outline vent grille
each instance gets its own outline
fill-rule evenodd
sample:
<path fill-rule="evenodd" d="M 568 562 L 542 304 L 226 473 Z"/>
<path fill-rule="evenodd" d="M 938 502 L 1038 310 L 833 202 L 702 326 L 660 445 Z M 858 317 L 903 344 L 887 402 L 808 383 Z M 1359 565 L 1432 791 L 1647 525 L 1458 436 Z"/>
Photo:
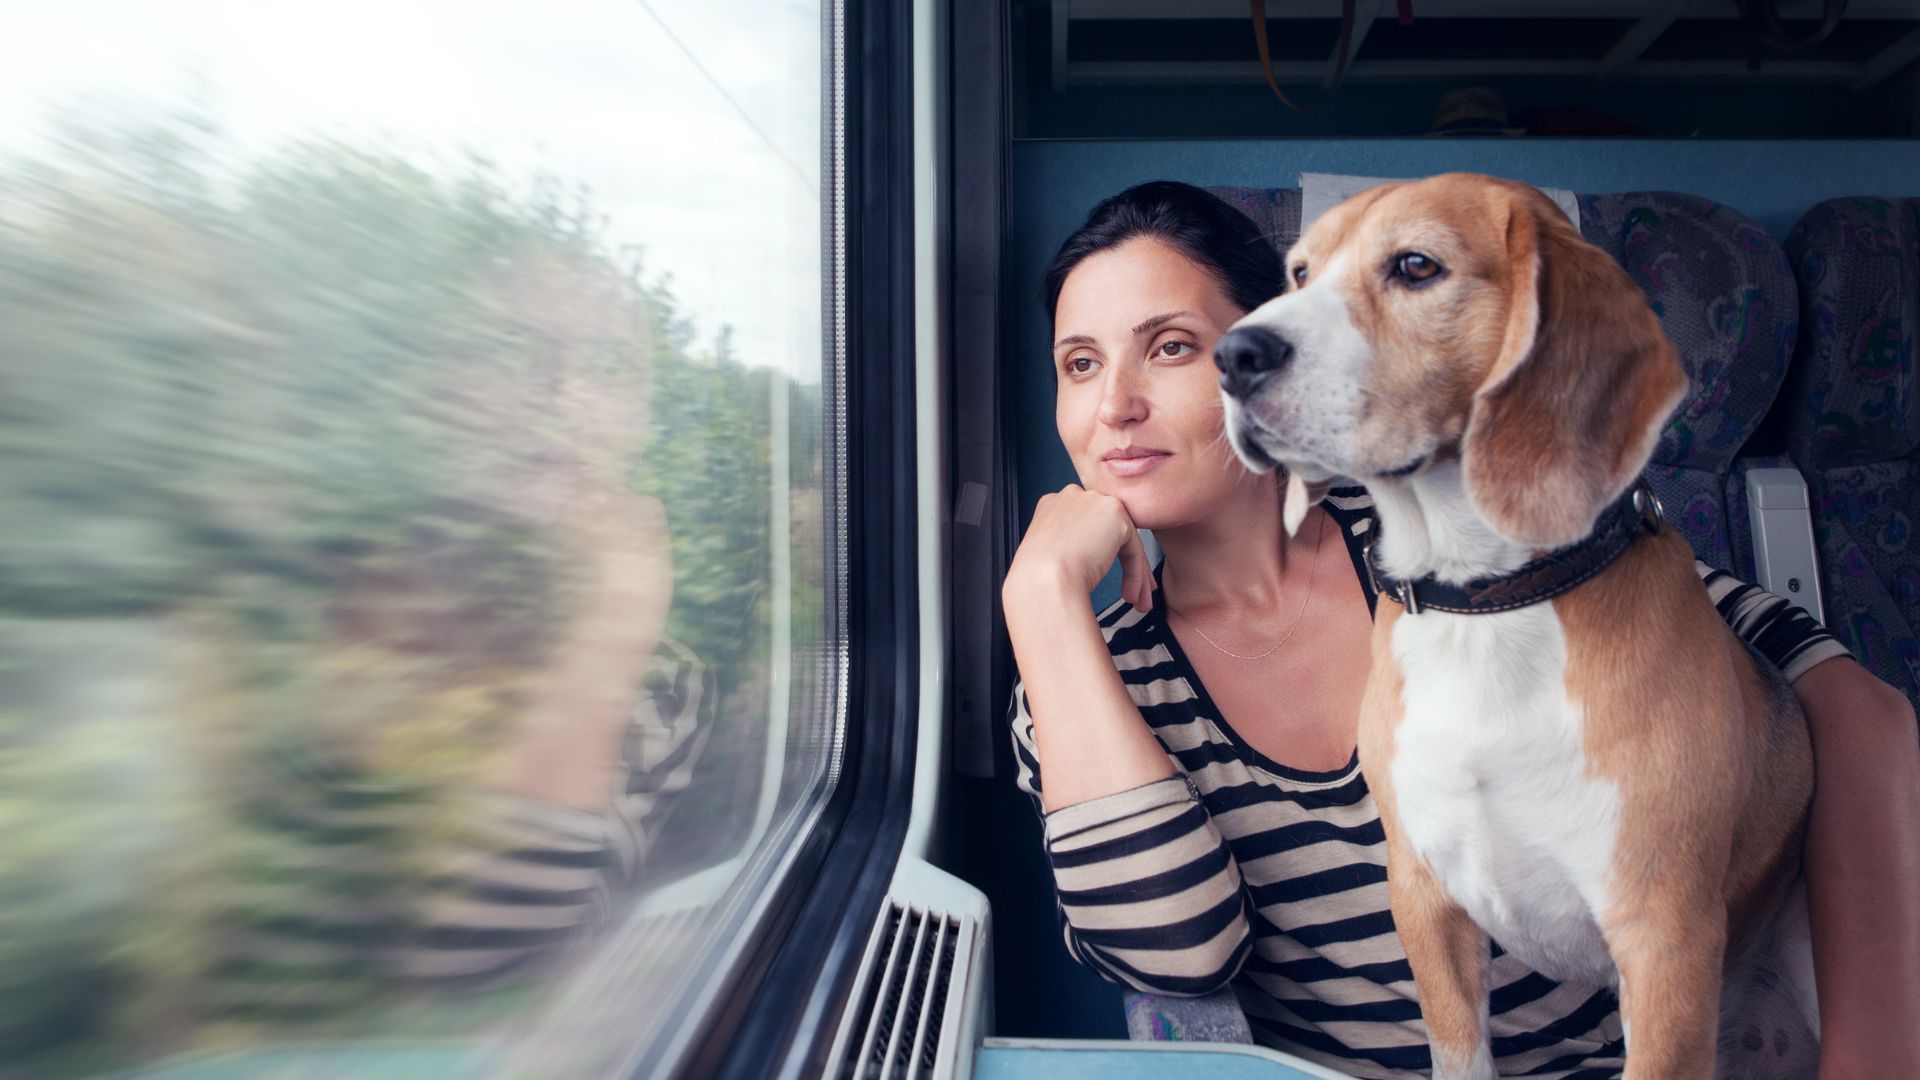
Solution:
<path fill-rule="evenodd" d="M 933 1076 L 946 1030 L 947 1006 L 965 921 L 943 913 L 891 902 L 880 937 L 870 954 L 859 1008 L 852 1020 L 858 1040 L 843 1057 L 838 1080 L 917 1080 Z"/>

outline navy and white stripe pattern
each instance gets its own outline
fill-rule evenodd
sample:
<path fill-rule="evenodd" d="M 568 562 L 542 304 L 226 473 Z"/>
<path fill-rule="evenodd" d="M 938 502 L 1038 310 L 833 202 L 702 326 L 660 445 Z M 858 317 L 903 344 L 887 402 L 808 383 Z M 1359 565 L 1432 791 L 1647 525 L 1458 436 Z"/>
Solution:
<path fill-rule="evenodd" d="M 290 810 L 259 826 L 261 838 L 247 871 L 261 886 L 241 891 L 214 965 L 213 1005 L 226 1013 L 254 1017 L 299 1016 L 354 1006 L 379 987 L 400 984 L 466 989 L 526 976 L 537 964 L 562 962 L 569 947 L 606 922 L 632 887 L 712 734 L 718 700 L 714 673 L 682 644 L 664 640 L 651 658 L 628 714 L 617 781 L 601 809 L 579 809 L 496 792 L 441 804 L 389 785 L 342 786 L 294 803 L 300 792 L 285 797 Z M 423 806 L 446 816 L 423 836 Z M 403 864 L 395 850 L 418 862 Z"/>
<path fill-rule="evenodd" d="M 714 673 L 688 648 L 670 638 L 661 641 L 641 679 L 615 768 L 621 778 L 606 806 L 595 812 L 516 796 L 487 796 L 474 807 L 464 844 L 440 878 L 440 888 L 413 913 L 416 934 L 394 956 L 403 977 L 484 983 L 556 954 L 572 938 L 603 926 L 632 882 L 680 796 L 693 782 L 693 770 L 714 727 Z"/>
<path fill-rule="evenodd" d="M 439 880 L 439 889 L 415 912 L 416 932 L 410 945 L 396 954 L 401 974 L 415 978 L 483 983 L 553 954 L 582 932 L 600 928 L 618 907 L 620 894 L 630 887 L 680 794 L 692 786 L 693 770 L 713 731 L 717 698 L 714 673 L 684 645 L 667 638 L 656 647 L 623 731 L 617 784 L 607 804 L 597 811 L 555 805 L 519 796 L 495 795 L 482 799 L 468 823 L 467 842 Z"/>
<path fill-rule="evenodd" d="M 1078 960 L 1111 981 L 1149 992 L 1199 995 L 1232 983 L 1257 1040 L 1359 1077 L 1423 1076 L 1432 1067 L 1411 973 L 1388 912 L 1385 836 L 1356 759 L 1340 770 L 1318 774 L 1285 767 L 1246 745 L 1220 716 L 1159 613 L 1142 613 L 1121 601 L 1100 614 L 1099 622 L 1130 695 L 1180 771 L 1176 777 L 1043 814 L 1066 946 Z M 1494 945 L 1491 1047 L 1502 1075 L 1591 1078 L 1616 1076 L 1625 1064 L 1617 1003 L 1610 991 L 1552 982 Z M 1787 602 L 1700 564 L 1702 576 L 1728 624 L 1793 678 L 1845 649 Z M 1013 729 L 1019 784 L 1040 805 L 1041 776 L 1025 694 L 1016 686 Z M 1371 502 L 1361 489 L 1337 489 L 1323 504 L 1343 528 L 1353 557 L 1373 525 Z"/>

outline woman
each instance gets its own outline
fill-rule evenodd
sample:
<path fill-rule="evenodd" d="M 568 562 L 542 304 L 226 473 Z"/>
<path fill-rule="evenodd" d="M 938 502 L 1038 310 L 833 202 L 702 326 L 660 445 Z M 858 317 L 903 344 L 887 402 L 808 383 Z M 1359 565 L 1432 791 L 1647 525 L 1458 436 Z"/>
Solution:
<path fill-rule="evenodd" d="M 1281 526 L 1279 478 L 1244 470 L 1224 442 L 1212 343 L 1243 314 L 1282 290 L 1282 263 L 1249 219 L 1197 187 L 1157 181 L 1104 201 L 1059 251 L 1045 283 L 1055 327 L 1056 425 L 1082 482 L 1041 499 L 1002 588 L 1006 619 L 1023 682 L 1015 690 L 1014 731 L 1021 783 L 1042 809 L 1069 951 L 1104 978 L 1145 991 L 1193 995 L 1233 985 L 1258 1040 L 1362 1077 L 1422 1074 L 1431 1067 L 1409 970 L 1388 914 L 1383 833 L 1356 762 L 1356 734 L 1374 599 L 1359 559 L 1373 515 L 1362 488 L 1335 489 L 1288 540 Z M 1738 633 L 1782 668 L 1806 707 L 1814 737 L 1818 786 L 1807 851 L 1823 1022 L 1822 1077 L 1920 1075 L 1920 916 L 1920 755 L 1906 698 L 1872 678 L 1811 620 L 1782 601 L 1701 566 L 1707 588 Z M 1492 1047 L 1503 1074 L 1609 1076 L 1622 1068 L 1624 1043 L 1612 993 L 1553 982 L 1501 954 L 1492 964 Z M 1086 597 L 1118 557 L 1124 598 L 1096 617 Z M 1135 528 L 1152 529 L 1165 558 L 1151 570 Z"/>

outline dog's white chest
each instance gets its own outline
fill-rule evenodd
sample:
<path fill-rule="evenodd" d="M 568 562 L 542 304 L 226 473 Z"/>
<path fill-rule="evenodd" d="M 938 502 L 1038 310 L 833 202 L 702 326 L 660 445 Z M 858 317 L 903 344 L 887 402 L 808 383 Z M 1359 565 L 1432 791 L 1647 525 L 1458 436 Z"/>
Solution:
<path fill-rule="evenodd" d="M 1392 647 L 1404 679 L 1404 717 L 1396 732 L 1390 772 L 1401 827 L 1414 849 L 1432 866 L 1449 895 L 1491 936 L 1533 969 L 1557 979 L 1603 984 L 1614 982 L 1614 970 L 1594 916 L 1605 908 L 1619 815 L 1618 786 L 1590 774 L 1583 748 L 1583 714 L 1565 693 L 1566 637 L 1550 604 L 1497 614 L 1461 615 L 1430 611 L 1397 620 Z"/>

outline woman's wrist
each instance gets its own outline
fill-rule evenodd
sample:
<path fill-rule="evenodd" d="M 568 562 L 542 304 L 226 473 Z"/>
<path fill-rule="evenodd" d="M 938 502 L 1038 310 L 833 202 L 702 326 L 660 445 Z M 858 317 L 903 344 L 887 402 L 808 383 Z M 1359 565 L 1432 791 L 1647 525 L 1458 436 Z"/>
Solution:
<path fill-rule="evenodd" d="M 1016 620 L 1024 624 L 1033 622 L 1056 623 L 1060 619 L 1082 611 L 1091 616 L 1089 591 L 1072 578 L 1065 568 L 1054 564 L 1035 563 L 1011 568 L 1002 588 L 1002 611 L 1011 630 Z"/>

